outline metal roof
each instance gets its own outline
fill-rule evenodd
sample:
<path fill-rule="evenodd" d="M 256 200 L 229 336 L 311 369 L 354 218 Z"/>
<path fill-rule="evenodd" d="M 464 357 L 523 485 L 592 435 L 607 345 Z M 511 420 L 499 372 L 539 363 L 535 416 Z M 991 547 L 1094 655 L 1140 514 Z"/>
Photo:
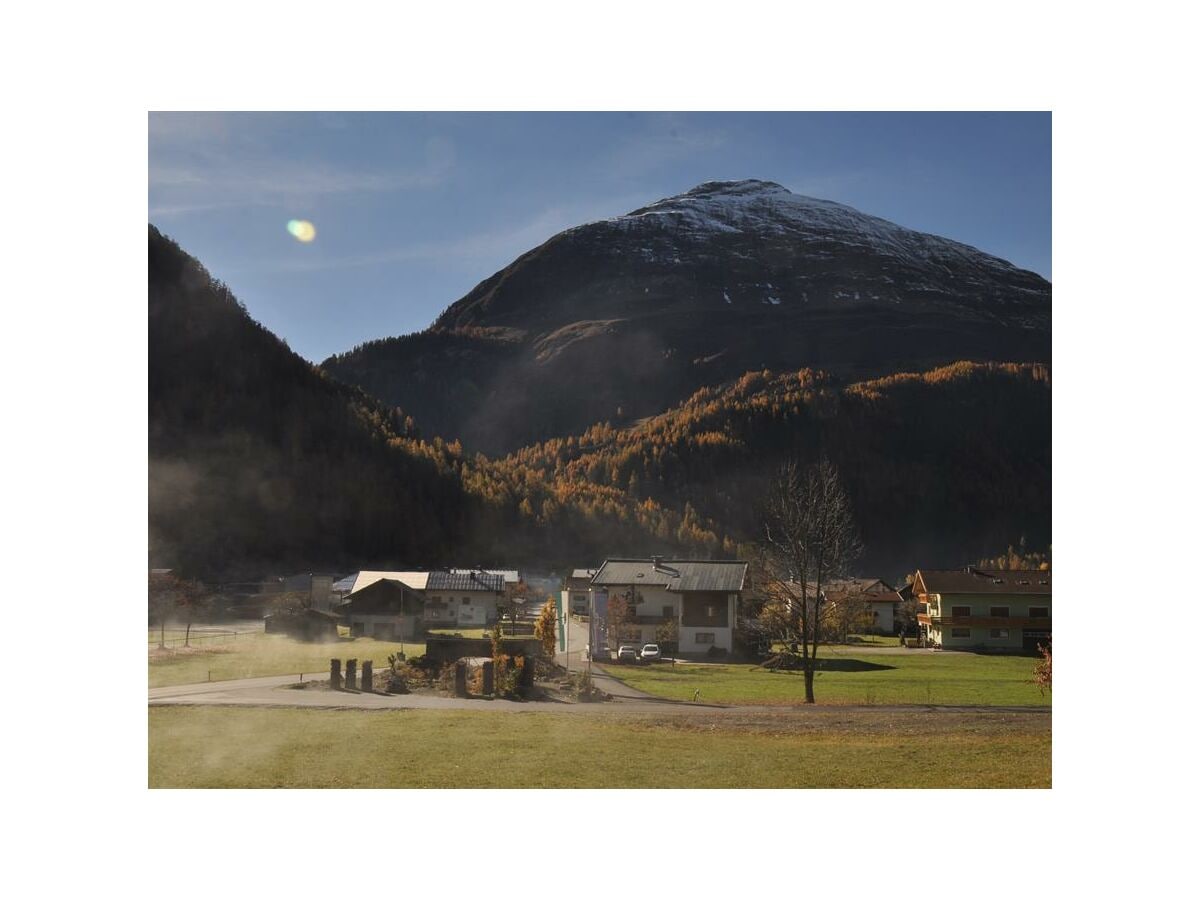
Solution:
<path fill-rule="evenodd" d="M 748 563 L 737 561 L 712 561 L 649 559 L 608 559 L 591 580 L 593 586 L 617 586 L 638 585 L 661 586 L 670 591 L 700 591 L 733 592 L 742 591 Z"/>
<path fill-rule="evenodd" d="M 499 575 L 503 577 L 506 584 L 515 584 L 520 582 L 519 570 L 474 569 L 469 569 L 455 568 L 450 570 L 452 574 L 460 575 L 475 572 L 483 572 L 494 575 Z"/>
<path fill-rule="evenodd" d="M 467 570 L 463 572 L 433 571 L 428 574 L 425 590 L 432 591 L 484 591 L 503 592 L 505 580 L 502 575 L 476 570 Z"/>
<path fill-rule="evenodd" d="M 1047 596 L 1051 594 L 1051 572 L 1038 570 L 985 570 L 974 567 L 952 570 L 917 570 L 917 584 L 923 584 L 927 593 L 952 594 L 1026 594 Z"/>
<path fill-rule="evenodd" d="M 598 570 L 593 568 L 577 568 L 572 571 L 571 578 L 576 579 L 584 579 L 589 580 L 596 574 Z"/>

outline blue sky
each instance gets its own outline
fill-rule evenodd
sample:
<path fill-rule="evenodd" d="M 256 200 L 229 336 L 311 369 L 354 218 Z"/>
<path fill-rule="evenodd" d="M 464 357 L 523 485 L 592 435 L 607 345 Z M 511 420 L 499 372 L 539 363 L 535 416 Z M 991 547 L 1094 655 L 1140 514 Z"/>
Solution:
<path fill-rule="evenodd" d="M 566 227 L 626 212 L 705 181 L 756 178 L 778 182 L 794 192 L 835 200 L 904 225 L 959 240 L 1051 277 L 1051 118 L 1049 113 L 766 113 L 686 114 L 632 113 L 524 114 L 340 113 L 151 113 L 149 123 L 149 219 L 228 285 L 256 318 L 313 362 L 367 340 L 423 329 L 447 306 L 520 254 Z M 314 222 L 316 239 L 302 244 L 286 228 L 292 218 Z"/>

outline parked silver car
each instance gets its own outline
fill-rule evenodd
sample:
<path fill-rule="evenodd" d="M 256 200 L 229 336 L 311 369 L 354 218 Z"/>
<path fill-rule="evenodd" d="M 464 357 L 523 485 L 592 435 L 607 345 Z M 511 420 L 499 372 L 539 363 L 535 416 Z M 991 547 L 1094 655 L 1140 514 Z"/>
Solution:
<path fill-rule="evenodd" d="M 624 644 L 619 646 L 617 654 L 617 658 L 618 662 L 636 662 L 638 659 L 638 651 L 637 647 L 633 645 Z"/>
<path fill-rule="evenodd" d="M 645 644 L 640 651 L 640 658 L 642 661 L 655 662 L 662 659 L 662 655 L 658 644 Z"/>

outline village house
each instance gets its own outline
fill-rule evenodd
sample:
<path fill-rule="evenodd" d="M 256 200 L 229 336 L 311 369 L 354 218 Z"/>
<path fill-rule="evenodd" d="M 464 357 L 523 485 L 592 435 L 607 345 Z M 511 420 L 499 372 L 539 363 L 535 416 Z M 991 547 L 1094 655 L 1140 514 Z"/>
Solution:
<path fill-rule="evenodd" d="M 1034 652 L 1039 645 L 1049 645 L 1051 637 L 1051 578 L 1049 570 L 985 570 L 974 567 L 953 570 L 918 570 L 913 585 L 913 594 L 919 604 L 917 617 L 922 638 L 927 645 L 949 649 L 970 648 Z"/>
<path fill-rule="evenodd" d="M 384 578 L 373 580 L 362 589 L 352 592 L 337 609 L 354 637 L 364 636 L 384 640 L 410 640 L 416 638 L 422 630 L 425 599 L 422 593 L 397 580 Z"/>
<path fill-rule="evenodd" d="M 564 581 L 563 590 L 566 596 L 569 612 L 574 615 L 589 615 L 589 593 L 591 589 L 591 580 L 599 570 L 594 568 L 576 568 Z"/>
<path fill-rule="evenodd" d="M 660 556 L 644 559 L 608 559 L 589 581 L 599 615 L 613 597 L 626 599 L 630 613 L 626 632 L 608 637 L 610 646 L 635 634 L 634 642 L 655 643 L 661 627 L 673 621 L 680 654 L 703 655 L 714 649 L 731 652 L 738 604 L 745 586 L 747 563 L 735 561 L 666 560 Z"/>
<path fill-rule="evenodd" d="M 478 570 L 461 570 L 457 571 L 433 571 L 428 573 L 425 589 L 426 600 L 424 618 L 425 626 L 476 627 L 491 625 L 497 621 L 500 605 L 505 595 L 505 578 L 503 574 L 494 574 Z"/>
<path fill-rule="evenodd" d="M 848 604 L 855 618 L 861 617 L 861 622 L 856 623 L 863 633 L 870 633 L 890 635 L 895 633 L 897 605 L 901 599 L 895 588 L 878 578 L 859 577 L 831 581 L 824 589 L 825 601 L 835 610 L 843 604 Z"/>

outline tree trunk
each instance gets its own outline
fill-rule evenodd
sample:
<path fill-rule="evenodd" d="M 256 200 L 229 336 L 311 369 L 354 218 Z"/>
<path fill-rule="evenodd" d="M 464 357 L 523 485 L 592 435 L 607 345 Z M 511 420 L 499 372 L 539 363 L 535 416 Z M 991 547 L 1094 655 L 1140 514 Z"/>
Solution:
<path fill-rule="evenodd" d="M 160 619 L 160 642 L 159 649 L 165 649 L 165 614 L 163 614 Z"/>
<path fill-rule="evenodd" d="M 805 689 L 805 704 L 815 704 L 814 687 L 814 672 L 811 665 L 806 666 L 804 673 Z"/>
<path fill-rule="evenodd" d="M 186 625 L 185 634 L 185 647 L 190 646 L 190 631 L 191 623 L 190 618 Z"/>

